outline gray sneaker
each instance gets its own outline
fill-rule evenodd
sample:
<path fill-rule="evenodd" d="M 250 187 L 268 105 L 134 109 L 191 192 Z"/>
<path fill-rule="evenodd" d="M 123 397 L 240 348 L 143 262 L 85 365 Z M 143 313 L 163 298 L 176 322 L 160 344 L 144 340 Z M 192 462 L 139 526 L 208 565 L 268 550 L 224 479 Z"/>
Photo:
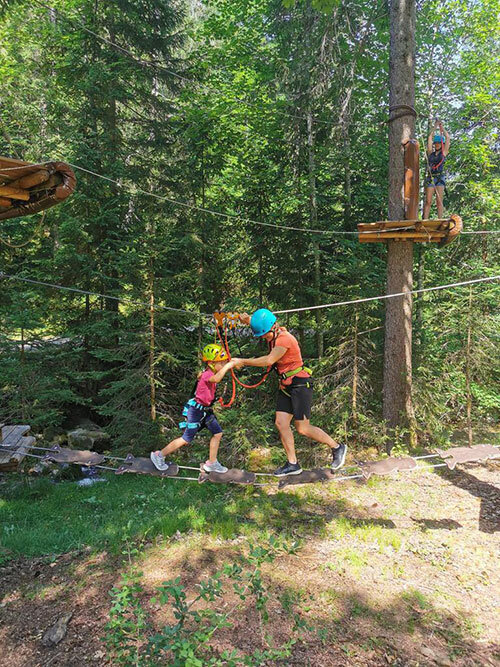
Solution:
<path fill-rule="evenodd" d="M 166 461 L 160 450 L 154 451 L 150 453 L 150 458 L 155 467 L 160 471 L 164 471 L 168 470 L 170 466 L 170 462 Z"/>
<path fill-rule="evenodd" d="M 203 465 L 203 470 L 206 472 L 211 472 L 224 473 L 228 472 L 228 468 L 222 465 L 216 460 L 216 462 L 214 463 L 205 462 Z"/>

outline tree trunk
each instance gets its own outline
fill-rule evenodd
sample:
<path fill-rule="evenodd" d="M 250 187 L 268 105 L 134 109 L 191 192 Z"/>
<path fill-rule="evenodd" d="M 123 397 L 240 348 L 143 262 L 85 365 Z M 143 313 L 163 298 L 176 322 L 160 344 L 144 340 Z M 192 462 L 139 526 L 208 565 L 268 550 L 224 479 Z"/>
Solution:
<path fill-rule="evenodd" d="M 473 443 L 472 422 L 472 403 L 471 380 L 471 350 L 472 328 L 472 285 L 469 289 L 468 325 L 467 332 L 466 357 L 465 379 L 466 381 L 466 397 L 467 403 L 466 407 L 467 413 L 467 426 L 469 447 L 471 447 Z"/>
<path fill-rule="evenodd" d="M 351 176 L 350 162 L 349 158 L 351 149 L 350 144 L 349 128 L 350 118 L 348 115 L 343 123 L 342 132 L 343 136 L 344 164 L 344 194 L 345 198 L 344 209 L 344 229 L 349 231 L 351 228 L 351 215 L 352 199 Z"/>
<path fill-rule="evenodd" d="M 386 302 L 383 400 L 383 416 L 387 426 L 389 438 L 386 449 L 390 452 L 395 443 L 395 427 L 410 428 L 412 445 L 415 440 L 414 418 L 412 400 L 412 295 L 390 298 Z M 390 108 L 400 105 L 415 105 L 415 25 L 416 21 L 415 0 L 393 0 L 390 6 L 390 89 L 389 102 Z M 414 136 L 415 118 L 410 112 L 400 115 L 405 109 L 401 108 L 392 113 L 397 118 L 389 123 L 389 192 L 388 215 L 390 220 L 404 219 L 404 198 L 403 194 L 404 172 L 404 155 L 403 144 Z M 413 289 L 413 241 L 388 241 L 386 293 L 409 292 Z"/>
<path fill-rule="evenodd" d="M 307 111 L 307 134 L 308 156 L 309 194 L 309 219 L 311 228 L 317 228 L 317 222 L 318 218 L 317 211 L 316 180 L 315 158 L 314 151 L 314 135 L 312 113 L 309 108 Z M 315 305 L 319 305 L 321 301 L 321 276 L 320 255 L 319 240 L 314 241 L 314 275 L 315 297 Z M 318 358 L 323 357 L 323 343 L 324 339 L 323 332 L 322 314 L 320 309 L 315 310 L 316 326 L 316 331 L 317 353 Z"/>
<path fill-rule="evenodd" d="M 26 411 L 25 388 L 25 363 L 26 359 L 25 354 L 25 332 L 24 325 L 21 325 L 21 340 L 20 355 L 21 377 L 21 417 L 23 421 L 26 421 Z"/>
<path fill-rule="evenodd" d="M 416 308 L 416 315 L 415 319 L 416 323 L 416 345 L 418 349 L 422 343 L 423 321 L 423 294 L 419 294 L 415 304 Z M 423 244 L 419 244 L 418 251 L 418 260 L 417 283 L 417 289 L 423 288 L 424 278 L 424 267 L 425 269 Z"/>
<path fill-rule="evenodd" d="M 156 393 L 155 370 L 155 299 L 154 288 L 155 284 L 154 279 L 154 267 L 152 258 L 150 258 L 148 268 L 149 308 L 149 373 L 150 395 L 150 414 L 152 421 L 156 421 Z"/>
<path fill-rule="evenodd" d="M 357 398 L 359 377 L 358 358 L 358 340 L 359 318 L 359 312 L 356 307 L 355 316 L 354 345 L 353 356 L 353 368 L 352 391 L 352 417 L 353 425 L 356 426 L 357 422 Z"/>

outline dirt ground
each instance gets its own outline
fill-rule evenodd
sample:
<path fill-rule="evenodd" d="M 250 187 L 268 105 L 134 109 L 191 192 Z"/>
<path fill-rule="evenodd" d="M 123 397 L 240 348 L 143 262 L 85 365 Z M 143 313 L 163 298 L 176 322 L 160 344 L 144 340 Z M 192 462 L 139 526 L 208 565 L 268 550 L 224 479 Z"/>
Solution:
<path fill-rule="evenodd" d="M 377 480 L 373 483 L 346 482 L 343 486 L 319 485 L 287 488 L 287 494 L 300 494 L 304 501 L 297 533 L 303 544 L 297 554 L 280 556 L 272 565 L 264 566 L 265 579 L 277 596 L 288 596 L 297 612 L 311 624 L 327 629 L 322 639 L 312 632 L 294 646 L 292 656 L 279 664 L 313 666 L 451 665 L 456 666 L 500 665 L 500 569 L 498 560 L 500 541 L 500 463 L 465 466 L 453 472 L 444 469 Z M 109 591 L 124 570 L 121 558 L 84 552 L 64 554 L 56 559 L 15 560 L 0 569 L 0 666 L 11 667 L 109 665 L 102 638 L 110 606 Z M 246 537 L 226 541 L 193 533 L 146 544 L 139 562 L 147 591 L 165 580 L 179 575 L 188 587 L 216 569 L 246 547 Z M 261 645 L 263 634 L 247 609 L 236 612 L 234 628 L 221 631 L 216 638 L 217 647 L 251 650 Z M 64 613 L 72 613 L 66 636 L 56 647 L 46 648 L 40 640 L 45 631 Z M 278 641 L 286 640 L 288 623 L 281 606 L 271 604 L 270 629 Z"/>

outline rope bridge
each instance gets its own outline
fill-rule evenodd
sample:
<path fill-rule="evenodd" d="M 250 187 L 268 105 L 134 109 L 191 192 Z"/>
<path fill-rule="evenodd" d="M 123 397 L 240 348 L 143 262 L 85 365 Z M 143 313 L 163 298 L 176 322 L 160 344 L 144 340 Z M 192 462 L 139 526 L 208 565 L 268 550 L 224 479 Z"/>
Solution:
<path fill-rule="evenodd" d="M 189 481 L 262 486 L 276 486 L 276 481 L 257 482 L 257 478 L 275 478 L 272 473 L 256 472 L 230 468 L 226 473 L 206 472 L 201 467 L 173 465 L 166 471 L 158 471 L 148 457 L 136 457 L 129 453 L 125 458 L 102 454 L 88 450 L 75 450 L 56 446 L 49 448 L 34 445 L 35 438 L 26 435 L 30 430 L 30 425 L 10 426 L 3 425 L 1 429 L 0 444 L 0 471 L 13 471 L 18 469 L 20 464 L 25 457 L 30 457 L 44 461 L 60 464 L 73 464 L 85 467 L 92 467 L 113 472 L 117 475 L 128 473 L 142 474 L 182 481 Z M 483 462 L 500 458 L 500 447 L 489 444 L 478 444 L 471 447 L 454 447 L 446 450 L 436 449 L 435 453 L 421 456 L 390 457 L 373 461 L 361 462 L 346 469 L 353 470 L 352 474 L 340 475 L 327 468 L 306 470 L 297 475 L 281 478 L 278 483 L 278 489 L 290 485 L 332 482 L 357 479 L 367 480 L 374 476 L 384 476 L 396 473 L 406 473 L 443 467 L 453 470 L 460 464 L 476 462 Z M 428 465 L 419 465 L 419 461 L 439 458 L 439 462 Z M 180 471 L 194 471 L 199 473 L 197 477 L 186 475 Z"/>

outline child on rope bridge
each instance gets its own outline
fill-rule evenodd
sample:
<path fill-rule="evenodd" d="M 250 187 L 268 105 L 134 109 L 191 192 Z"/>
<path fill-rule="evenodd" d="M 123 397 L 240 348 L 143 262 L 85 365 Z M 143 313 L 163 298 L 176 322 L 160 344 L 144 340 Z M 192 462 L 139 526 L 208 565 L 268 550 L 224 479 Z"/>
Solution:
<path fill-rule="evenodd" d="M 182 422 L 178 425 L 185 430 L 181 436 L 173 440 L 161 450 L 151 452 L 150 457 L 157 470 L 166 471 L 172 463 L 165 458 L 181 447 L 192 442 L 197 433 L 204 428 L 208 429 L 212 435 L 209 447 L 209 458 L 203 465 L 203 469 L 207 472 L 226 473 L 228 469 L 220 464 L 217 459 L 218 450 L 223 431 L 211 408 L 215 401 L 216 385 L 223 379 L 227 372 L 236 366 L 236 362 L 228 361 L 227 351 L 220 345 L 216 344 L 209 344 L 204 347 L 202 354 L 202 361 L 206 363 L 206 369 L 199 375 L 193 392 L 193 396 L 184 406 L 183 414 L 186 418 L 186 422 Z"/>

